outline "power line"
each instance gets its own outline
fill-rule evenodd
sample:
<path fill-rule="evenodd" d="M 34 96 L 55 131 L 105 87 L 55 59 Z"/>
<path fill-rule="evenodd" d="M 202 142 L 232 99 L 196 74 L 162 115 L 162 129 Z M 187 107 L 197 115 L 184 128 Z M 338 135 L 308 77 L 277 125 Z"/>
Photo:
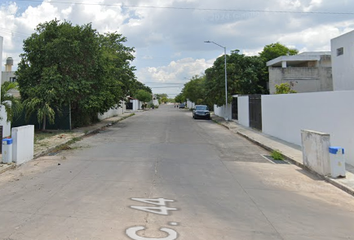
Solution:
<path fill-rule="evenodd" d="M 203 11 L 211 11 L 232 12 L 255 13 L 264 13 L 287 14 L 309 14 L 332 15 L 354 15 L 354 12 L 335 12 L 327 11 L 329 12 L 321 11 L 307 11 L 309 12 L 301 11 L 276 10 L 268 10 L 246 9 L 232 9 L 210 8 L 203 8 L 185 7 L 163 6 L 150 6 L 146 5 L 141 6 L 131 5 L 130 6 L 122 4 L 112 4 L 96 3 L 80 2 L 58 1 L 51 1 L 50 3 L 64 4 L 75 5 L 85 5 L 100 6 L 115 7 L 119 7 L 129 9 L 129 8 L 146 9 L 157 9 L 180 10 Z M 26 0 L 17 0 L 17 2 L 28 2 L 41 3 L 44 1 Z"/>

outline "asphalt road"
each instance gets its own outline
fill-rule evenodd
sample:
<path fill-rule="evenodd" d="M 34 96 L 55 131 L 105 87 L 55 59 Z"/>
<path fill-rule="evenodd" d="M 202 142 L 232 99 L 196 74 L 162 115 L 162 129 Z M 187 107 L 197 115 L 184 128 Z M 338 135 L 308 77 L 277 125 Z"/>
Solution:
<path fill-rule="evenodd" d="M 0 175 L 0 240 L 67 240 L 103 240 L 220 240 L 263 240 L 354 239 L 354 198 L 293 165 L 287 164 L 273 164 L 260 155 L 269 153 L 212 121 L 192 119 L 190 111 L 163 106 L 158 109 L 141 113 L 74 144 L 71 149 L 27 163 L 19 168 Z"/>

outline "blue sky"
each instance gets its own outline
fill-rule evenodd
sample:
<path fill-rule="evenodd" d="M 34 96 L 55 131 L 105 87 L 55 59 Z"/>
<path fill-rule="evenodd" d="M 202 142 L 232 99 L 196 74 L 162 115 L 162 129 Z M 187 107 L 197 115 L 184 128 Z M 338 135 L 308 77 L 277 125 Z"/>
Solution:
<path fill-rule="evenodd" d="M 238 49 L 243 53 L 249 55 L 256 55 L 268 44 L 279 42 L 289 47 L 297 48 L 300 52 L 307 51 L 330 51 L 330 39 L 354 29 L 354 0 L 252 0 L 248 1 L 238 0 L 229 1 L 225 0 L 216 1 L 210 0 L 132 0 L 119 2 L 111 0 L 44 0 L 36 0 L 30 1 L 20 0 L 10 1 L 0 0 L 0 36 L 4 36 L 3 67 L 6 58 L 12 56 L 16 66 L 19 60 L 19 55 L 22 51 L 22 43 L 33 31 L 38 24 L 56 18 L 62 20 L 66 19 L 75 24 L 82 24 L 91 23 L 100 33 L 117 31 L 125 36 L 128 40 L 127 45 L 135 48 L 135 54 L 136 58 L 133 63 L 137 69 L 136 73 L 138 80 L 151 87 L 155 93 L 166 93 L 173 97 L 180 92 L 183 86 L 192 76 L 203 73 L 205 69 L 211 66 L 215 58 L 223 54 L 223 49 L 213 44 L 205 44 L 204 40 L 210 40 L 226 47 L 228 51 Z"/>

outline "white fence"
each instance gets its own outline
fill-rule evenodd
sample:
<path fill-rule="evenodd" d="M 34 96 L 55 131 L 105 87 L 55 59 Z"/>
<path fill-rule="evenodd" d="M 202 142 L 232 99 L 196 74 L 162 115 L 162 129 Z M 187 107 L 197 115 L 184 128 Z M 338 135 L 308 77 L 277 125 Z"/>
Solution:
<path fill-rule="evenodd" d="M 238 99 L 238 120 L 239 124 L 243 125 L 244 126 L 249 127 L 249 97 L 247 96 L 239 96 Z"/>
<path fill-rule="evenodd" d="M 34 149 L 34 125 L 26 125 L 28 126 L 24 126 L 13 128 L 12 127 L 13 149 L 13 154 L 12 152 L 13 159 L 13 163 L 14 161 L 17 165 L 31 160 L 33 159 Z"/>
<path fill-rule="evenodd" d="M 225 118 L 226 116 L 229 119 L 231 119 L 232 113 L 232 106 L 231 102 L 228 106 L 225 113 L 225 105 L 224 105 L 220 107 L 218 107 L 218 106 L 214 104 L 214 114 L 221 117 Z"/>
<path fill-rule="evenodd" d="M 306 129 L 322 132 L 330 134 L 331 146 L 339 146 L 345 148 L 345 159 L 349 164 L 354 165 L 354 113 L 353 109 L 354 99 L 354 91 L 335 91 L 333 92 L 301 93 L 294 94 L 268 95 L 262 95 L 262 131 L 265 133 L 295 144 L 301 145 L 301 130 Z"/>
<path fill-rule="evenodd" d="M 103 114 L 98 114 L 98 118 L 101 120 L 109 118 L 120 115 L 122 115 L 126 110 L 125 102 L 123 102 L 122 105 L 122 107 L 111 109 Z"/>

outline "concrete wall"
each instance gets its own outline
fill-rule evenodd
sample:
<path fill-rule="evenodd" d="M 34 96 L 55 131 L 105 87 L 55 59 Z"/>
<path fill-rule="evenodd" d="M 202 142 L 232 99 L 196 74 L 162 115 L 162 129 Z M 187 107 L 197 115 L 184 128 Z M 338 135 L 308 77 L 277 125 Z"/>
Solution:
<path fill-rule="evenodd" d="M 24 126 L 13 128 L 12 127 L 13 149 L 13 162 L 14 162 L 18 165 L 31 160 L 33 159 L 34 147 L 34 125 L 26 125 L 28 126 Z"/>
<path fill-rule="evenodd" d="M 108 111 L 103 114 L 98 114 L 98 118 L 101 120 L 109 118 L 120 115 L 124 114 L 123 113 L 123 108 L 121 107 L 117 108 L 116 108 L 108 110 Z M 123 107 L 125 104 L 124 102 L 124 104 Z"/>
<path fill-rule="evenodd" d="M 130 100 L 131 103 L 133 103 L 133 109 L 132 110 L 134 111 L 138 111 L 136 110 L 141 109 L 141 104 L 139 100 L 133 99 L 135 100 Z"/>
<path fill-rule="evenodd" d="M 319 132 L 307 130 L 302 130 L 301 133 L 302 143 L 303 161 L 304 165 L 321 175 L 325 176 L 330 175 L 331 171 L 330 166 L 330 158 L 329 154 L 330 140 L 330 135 L 326 133 Z"/>
<path fill-rule="evenodd" d="M 244 126 L 249 127 L 249 97 L 247 96 L 239 96 L 238 99 L 238 120 L 239 124 L 243 125 Z"/>
<path fill-rule="evenodd" d="M 0 115 L 2 118 L 0 121 L 0 126 L 3 126 L 3 137 L 7 137 L 11 135 L 11 122 L 8 122 L 7 119 L 7 115 L 5 107 L 2 105 L 0 105 Z"/>
<path fill-rule="evenodd" d="M 187 108 L 192 109 L 190 108 L 195 108 L 195 103 L 190 101 L 191 100 L 187 100 Z"/>
<path fill-rule="evenodd" d="M 152 100 L 153 105 L 158 106 L 159 106 L 159 101 L 157 99 L 153 99 L 155 100 Z"/>
<path fill-rule="evenodd" d="M 226 112 L 225 112 L 224 108 L 225 110 L 225 105 L 224 105 L 220 107 L 218 107 L 218 106 L 214 104 L 214 114 L 221 117 L 225 118 L 225 117 L 229 119 L 230 121 L 232 114 L 232 105 L 231 103 L 227 105 L 229 106 L 227 107 Z M 225 115 L 226 113 L 226 117 Z"/>
<path fill-rule="evenodd" d="M 338 91 L 336 92 L 298 93 L 296 94 L 262 95 L 262 124 L 263 132 L 276 137 L 301 146 L 301 130 L 306 129 L 328 133 L 331 137 L 331 143 L 336 146 L 345 147 L 346 161 L 354 166 L 354 113 L 352 106 L 354 102 L 354 91 Z"/>
<path fill-rule="evenodd" d="M 354 90 L 354 30 L 348 33 L 338 37 L 331 40 L 332 62 L 333 73 L 334 91 L 341 90 Z M 343 48 L 343 54 L 338 56 L 337 51 L 340 48 Z"/>
<path fill-rule="evenodd" d="M 299 93 L 308 92 L 329 91 L 333 91 L 332 75 L 332 71 L 331 67 L 290 67 L 286 68 L 276 67 L 269 67 L 269 88 L 271 94 L 275 94 L 275 85 L 278 85 L 282 83 L 290 83 L 294 86 L 291 88 Z"/>

